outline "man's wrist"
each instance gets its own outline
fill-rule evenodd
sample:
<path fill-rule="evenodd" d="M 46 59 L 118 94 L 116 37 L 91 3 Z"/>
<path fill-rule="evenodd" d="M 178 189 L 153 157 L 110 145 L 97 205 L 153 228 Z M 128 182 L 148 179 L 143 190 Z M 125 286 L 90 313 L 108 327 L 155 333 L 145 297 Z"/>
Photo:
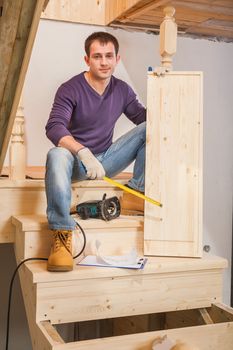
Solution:
<path fill-rule="evenodd" d="M 75 153 L 75 155 L 78 155 L 79 151 L 80 151 L 85 148 L 87 147 L 83 146 L 79 148 L 78 148 Z"/>

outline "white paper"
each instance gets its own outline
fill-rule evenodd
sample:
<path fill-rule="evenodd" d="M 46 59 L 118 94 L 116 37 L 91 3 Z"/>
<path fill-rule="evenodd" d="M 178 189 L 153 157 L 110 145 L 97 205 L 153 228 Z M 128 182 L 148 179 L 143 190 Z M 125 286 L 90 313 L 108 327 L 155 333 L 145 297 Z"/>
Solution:
<path fill-rule="evenodd" d="M 94 255 L 89 255 L 84 258 L 84 259 L 80 261 L 78 265 L 85 266 L 90 266 L 109 267 L 118 268 L 139 269 L 143 269 L 144 266 L 147 260 L 146 258 L 141 258 L 139 256 L 133 264 L 129 264 L 125 263 L 127 261 L 125 260 L 121 261 L 121 256 L 108 256 L 104 258 L 104 259 L 98 256 Z"/>

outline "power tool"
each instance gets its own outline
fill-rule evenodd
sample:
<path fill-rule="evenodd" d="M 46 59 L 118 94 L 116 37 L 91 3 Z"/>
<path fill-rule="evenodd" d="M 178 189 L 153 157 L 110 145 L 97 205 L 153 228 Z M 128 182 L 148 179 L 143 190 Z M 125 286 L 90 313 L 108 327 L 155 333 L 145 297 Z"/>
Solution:
<path fill-rule="evenodd" d="M 80 218 L 85 220 L 90 218 L 94 218 L 101 219 L 107 221 L 109 221 L 116 218 L 120 215 L 120 209 L 121 211 L 119 199 L 115 196 L 107 199 L 106 196 L 106 192 L 103 196 L 102 200 L 92 200 L 81 203 L 76 206 L 76 212 L 80 217 Z"/>

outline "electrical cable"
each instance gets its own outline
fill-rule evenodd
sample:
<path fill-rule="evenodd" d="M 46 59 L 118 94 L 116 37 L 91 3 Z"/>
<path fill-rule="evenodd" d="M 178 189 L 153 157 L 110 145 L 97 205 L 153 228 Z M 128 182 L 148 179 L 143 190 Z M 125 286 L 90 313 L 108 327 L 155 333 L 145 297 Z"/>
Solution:
<path fill-rule="evenodd" d="M 5 350 L 8 350 L 9 342 L 10 318 L 11 302 L 13 287 L 14 280 L 19 269 L 23 264 L 29 261 L 33 261 L 37 260 L 42 261 L 47 261 L 48 259 L 49 258 L 44 258 L 36 257 L 34 258 L 28 258 L 21 261 L 17 266 L 12 276 L 9 289 L 8 305 L 7 310 L 7 320 L 6 339 Z M 75 259 L 82 254 L 86 246 L 86 236 L 84 231 L 80 224 L 75 220 L 75 221 L 83 236 L 84 242 L 83 241 L 83 246 L 79 253 L 77 255 L 73 256 L 73 259 Z"/>

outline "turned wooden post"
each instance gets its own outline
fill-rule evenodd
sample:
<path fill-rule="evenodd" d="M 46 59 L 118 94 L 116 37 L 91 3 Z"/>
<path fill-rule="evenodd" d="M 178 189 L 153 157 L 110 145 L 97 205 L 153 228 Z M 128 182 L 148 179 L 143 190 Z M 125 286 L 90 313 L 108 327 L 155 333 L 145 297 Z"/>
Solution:
<path fill-rule="evenodd" d="M 25 179 L 26 173 L 26 149 L 24 139 L 24 116 L 22 99 L 21 97 L 17 110 L 13 128 L 10 147 L 9 152 L 9 178 L 13 180 L 21 180 Z"/>
<path fill-rule="evenodd" d="M 167 70 L 171 70 L 172 68 L 172 56 L 176 53 L 177 31 L 177 25 L 175 22 L 174 13 L 175 15 L 175 10 L 173 7 L 169 6 L 164 8 L 164 10 L 165 16 L 163 21 L 160 26 L 160 48 L 161 62 L 161 66 L 167 68 Z"/>

